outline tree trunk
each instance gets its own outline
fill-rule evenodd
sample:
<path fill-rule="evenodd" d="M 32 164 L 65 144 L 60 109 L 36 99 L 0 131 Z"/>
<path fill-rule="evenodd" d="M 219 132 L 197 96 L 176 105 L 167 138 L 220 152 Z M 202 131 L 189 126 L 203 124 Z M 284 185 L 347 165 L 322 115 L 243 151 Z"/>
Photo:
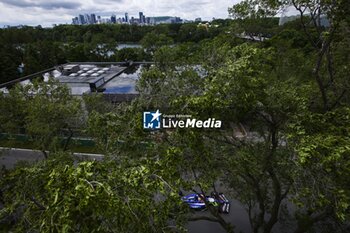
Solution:
<path fill-rule="evenodd" d="M 40 151 L 42 152 L 46 160 L 47 158 L 48 160 L 48 153 L 44 150 Z"/>
<path fill-rule="evenodd" d="M 69 133 L 68 139 L 67 137 L 64 147 L 63 151 L 64 150 L 65 152 L 68 148 L 68 146 L 73 136 L 73 132 L 70 127 L 69 129 L 68 127 Z"/>

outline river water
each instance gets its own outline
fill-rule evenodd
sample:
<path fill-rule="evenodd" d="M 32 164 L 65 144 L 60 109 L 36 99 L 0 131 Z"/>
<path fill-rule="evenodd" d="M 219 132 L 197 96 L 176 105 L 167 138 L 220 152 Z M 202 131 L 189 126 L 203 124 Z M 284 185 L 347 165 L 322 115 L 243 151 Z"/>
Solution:
<path fill-rule="evenodd" d="M 139 44 L 128 44 L 124 43 L 126 44 L 118 44 L 117 49 L 118 50 L 124 49 L 127 48 L 139 48 L 143 47 Z"/>

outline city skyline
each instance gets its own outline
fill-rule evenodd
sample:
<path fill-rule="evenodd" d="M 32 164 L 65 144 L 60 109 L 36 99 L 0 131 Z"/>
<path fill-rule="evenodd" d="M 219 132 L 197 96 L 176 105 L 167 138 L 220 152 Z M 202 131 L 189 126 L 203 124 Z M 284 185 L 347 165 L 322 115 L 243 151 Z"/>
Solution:
<path fill-rule="evenodd" d="M 241 0 L 219 0 L 215 1 L 201 0 L 196 1 L 190 0 L 165 1 L 155 0 L 147 0 L 141 1 L 129 0 L 91 0 L 87 1 L 79 0 L 74 1 L 60 0 L 47 1 L 39 0 L 0 0 L 0 26 L 9 25 L 27 25 L 32 26 L 41 25 L 48 28 L 54 24 L 71 24 L 73 18 L 81 14 L 89 14 L 93 13 L 105 17 L 109 17 L 112 15 L 124 15 L 126 11 L 131 16 L 137 18 L 140 12 L 147 12 L 148 17 L 167 16 L 175 16 L 190 20 L 197 18 L 201 18 L 204 20 L 212 20 L 212 18 L 228 18 L 228 13 L 227 8 Z"/>
<path fill-rule="evenodd" d="M 193 20 L 190 21 L 185 19 L 181 19 L 180 17 L 173 16 L 151 17 L 146 16 L 143 12 L 139 12 L 138 16 L 129 15 L 126 11 L 125 14 L 120 16 L 120 15 L 113 14 L 108 17 L 102 17 L 94 13 L 88 14 L 83 14 L 85 15 L 80 14 L 72 18 L 72 25 L 81 25 L 104 24 L 126 24 L 147 25 L 154 25 L 162 23 L 176 23 L 193 22 Z M 202 18 L 196 18 L 195 21 L 200 22 Z"/>

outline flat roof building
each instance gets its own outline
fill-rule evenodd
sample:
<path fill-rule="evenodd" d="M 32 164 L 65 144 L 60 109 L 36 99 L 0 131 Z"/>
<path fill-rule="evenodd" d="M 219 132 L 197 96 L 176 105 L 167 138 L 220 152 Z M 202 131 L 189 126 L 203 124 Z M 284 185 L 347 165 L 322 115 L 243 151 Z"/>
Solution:
<path fill-rule="evenodd" d="M 14 84 L 18 83 L 22 85 L 26 85 L 30 83 L 32 79 L 34 79 L 42 77 L 44 82 L 47 82 L 51 77 L 61 83 L 67 85 L 72 95 L 80 96 L 94 92 L 100 92 L 107 96 L 110 101 L 115 102 L 126 101 L 132 99 L 138 95 L 136 88 L 136 84 L 140 77 L 143 64 L 131 65 L 127 63 L 88 63 L 71 63 L 60 65 L 50 69 L 6 83 L 0 85 L 0 92 L 8 93 L 8 88 L 11 88 Z"/>

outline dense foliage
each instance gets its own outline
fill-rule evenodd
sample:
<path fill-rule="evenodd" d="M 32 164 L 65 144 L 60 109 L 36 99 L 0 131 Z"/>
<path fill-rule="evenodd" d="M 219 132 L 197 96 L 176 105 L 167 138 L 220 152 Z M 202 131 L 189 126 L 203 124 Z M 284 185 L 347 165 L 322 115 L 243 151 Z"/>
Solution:
<path fill-rule="evenodd" d="M 9 95 L 0 95 L 0 132 L 23 132 L 29 134 L 38 149 L 50 152 L 45 160 L 32 164 L 21 164 L 13 170 L 2 170 L 0 174 L 0 231 L 25 232 L 186 232 L 186 222 L 199 220 L 217 222 L 227 232 L 239 232 L 241 225 L 235 225 L 234 220 L 223 216 L 215 206 L 208 206 L 206 214 L 189 210 L 180 200 L 179 191 L 207 194 L 219 187 L 226 192 L 228 197 L 237 201 L 245 207 L 252 233 L 287 232 L 349 232 L 350 206 L 350 100 L 348 71 L 350 62 L 349 19 L 347 1 L 293 1 L 245 0 L 229 9 L 235 20 L 215 21 L 209 26 L 188 24 L 182 25 L 160 25 L 156 27 L 112 26 L 107 25 L 86 27 L 61 26 L 51 29 L 31 28 L 2 30 L 0 37 L 7 45 L 0 51 L 12 53 L 3 64 L 17 64 L 9 60 L 20 60 L 20 54 L 40 59 L 47 45 L 70 48 L 68 53 L 49 49 L 55 59 L 51 65 L 70 56 L 76 59 L 98 59 L 91 54 L 91 44 L 108 46 L 121 41 L 140 41 L 143 47 L 138 52 L 129 50 L 116 54 L 122 59 L 145 57 L 154 61 L 155 65 L 144 69 L 137 85 L 140 96 L 131 103 L 115 105 L 106 103 L 100 95 L 89 95 L 78 101 L 70 96 L 66 88 L 52 81 L 47 85 L 39 82 L 11 89 Z M 168 114 L 189 114 L 198 119 L 216 118 L 225 122 L 221 130 L 186 129 L 146 131 L 142 127 L 142 111 L 157 108 Z M 68 146 L 58 139 L 83 135 L 93 138 L 99 151 L 105 156 L 103 161 L 83 161 L 73 158 Z M 301 14 L 301 18 L 281 26 L 271 16 L 286 5 L 292 4 Z M 317 23 L 320 15 L 327 15 L 330 25 L 325 27 Z M 6 69 L 1 74 L 12 75 L 13 70 Z M 35 43 L 43 50 L 33 51 Z M 306 15 L 305 6 L 312 12 Z M 33 35 L 33 40 L 24 35 Z"/>
<path fill-rule="evenodd" d="M 82 61 L 100 61 L 151 60 L 151 57 L 144 53 L 143 49 L 139 48 L 134 48 L 118 49 L 118 44 L 135 44 L 142 43 L 148 51 L 153 46 L 151 43 L 158 45 L 163 45 L 165 41 L 172 43 L 193 42 L 198 42 L 207 38 L 213 38 L 223 31 L 228 25 L 229 20 L 217 20 L 212 23 L 220 27 L 200 27 L 196 24 L 175 24 L 151 26 L 121 25 L 88 25 L 84 26 L 64 25 L 60 25 L 53 28 L 31 27 L 28 26 L 0 29 L 0 54 L 2 58 L 0 62 L 0 83 L 6 82 L 22 75 L 28 75 L 69 61 L 73 62 Z M 24 73 L 19 73 L 17 68 L 22 62 L 25 66 Z"/>

